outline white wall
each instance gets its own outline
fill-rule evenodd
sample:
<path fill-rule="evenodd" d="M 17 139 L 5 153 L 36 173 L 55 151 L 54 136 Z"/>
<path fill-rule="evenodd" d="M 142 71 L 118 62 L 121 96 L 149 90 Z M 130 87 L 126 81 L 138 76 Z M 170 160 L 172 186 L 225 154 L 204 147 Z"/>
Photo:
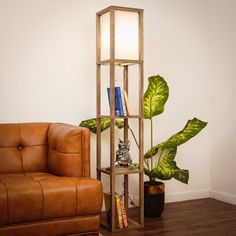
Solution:
<path fill-rule="evenodd" d="M 210 119 L 211 123 L 210 127 L 211 137 L 211 195 L 216 198 L 236 204 L 236 157 L 235 153 L 236 127 L 235 123 L 236 119 L 235 93 L 236 87 L 236 1 L 232 0 L 222 1 L 212 1 L 210 7 L 210 58 L 211 85 L 210 87 L 211 91 L 210 98 L 211 115 Z"/>
<path fill-rule="evenodd" d="M 98 0 L 49 0 L 0 0 L 0 105 L 1 109 L 0 122 L 57 121 L 79 124 L 81 120 L 95 116 L 96 109 L 95 86 L 96 69 L 95 64 L 95 13 L 100 10 L 110 5 L 130 6 L 144 9 L 145 35 L 145 78 L 158 73 L 165 77 L 170 87 L 170 96 L 164 113 L 154 121 L 155 142 L 160 142 L 174 133 L 182 129 L 188 119 L 196 117 L 210 122 L 208 126 L 201 134 L 179 148 L 177 156 L 178 167 L 189 169 L 190 173 L 189 185 L 184 185 L 174 180 L 166 182 L 167 201 L 181 200 L 209 196 L 210 184 L 210 137 L 215 136 L 216 140 L 212 142 L 211 151 L 218 145 L 218 132 L 209 134 L 214 131 L 213 125 L 220 125 L 227 136 L 220 121 L 213 123 L 214 115 L 210 115 L 210 106 L 213 107 L 215 99 L 221 98 L 211 96 L 210 103 L 209 91 L 212 86 L 210 76 L 214 70 L 209 71 L 209 33 L 208 23 L 209 7 L 207 1 L 200 0 L 122 0 L 118 1 Z M 91 155 L 93 176 L 95 176 L 95 136 L 92 135 Z M 149 148 L 149 125 L 146 121 L 145 128 L 145 149 Z M 131 176 L 131 192 L 137 195 L 136 176 Z M 109 132 L 105 132 L 104 137 L 104 144 L 108 144 Z M 216 89 L 217 94 L 222 82 L 219 75 L 219 85 Z M 107 177 L 104 181 L 104 187 L 109 186 Z M 104 107 L 108 106 L 105 94 L 104 96 Z M 132 68 L 133 81 L 135 85 L 135 72 Z M 137 93 L 133 88 L 131 95 Z M 211 68 L 217 65 L 212 62 Z M 233 141 L 233 132 L 232 137 L 228 145 Z M 218 163 L 214 170 L 217 172 Z M 104 149 L 104 153 L 108 153 L 108 150 Z M 211 175 L 215 176 L 213 169 Z M 212 113 L 217 112 L 213 108 Z M 233 117 L 229 118 L 233 123 Z M 134 127 L 135 132 L 138 127 Z"/>

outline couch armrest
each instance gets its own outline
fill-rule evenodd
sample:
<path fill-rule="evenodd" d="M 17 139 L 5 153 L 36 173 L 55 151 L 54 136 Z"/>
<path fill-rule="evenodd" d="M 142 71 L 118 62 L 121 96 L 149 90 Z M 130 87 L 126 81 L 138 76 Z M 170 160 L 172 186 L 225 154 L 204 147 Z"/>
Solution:
<path fill-rule="evenodd" d="M 53 123 L 49 126 L 48 135 L 48 148 L 49 146 L 48 154 L 48 158 L 47 165 L 48 171 L 56 175 L 63 176 L 68 176 L 79 177 L 81 176 L 90 177 L 90 134 L 88 129 L 66 124 L 58 123 Z"/>

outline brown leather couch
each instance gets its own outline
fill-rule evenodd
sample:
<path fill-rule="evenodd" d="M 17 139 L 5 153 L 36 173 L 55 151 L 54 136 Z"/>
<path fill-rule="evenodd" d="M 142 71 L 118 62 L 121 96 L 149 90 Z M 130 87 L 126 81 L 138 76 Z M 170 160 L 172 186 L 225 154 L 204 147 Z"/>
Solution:
<path fill-rule="evenodd" d="M 90 178 L 90 137 L 87 129 L 65 124 L 51 123 L 26 123 L 24 124 L 0 124 L 0 236 L 42 236 L 75 235 L 98 235 L 100 226 L 100 214 L 102 203 L 102 188 L 101 183 L 97 180 Z"/>

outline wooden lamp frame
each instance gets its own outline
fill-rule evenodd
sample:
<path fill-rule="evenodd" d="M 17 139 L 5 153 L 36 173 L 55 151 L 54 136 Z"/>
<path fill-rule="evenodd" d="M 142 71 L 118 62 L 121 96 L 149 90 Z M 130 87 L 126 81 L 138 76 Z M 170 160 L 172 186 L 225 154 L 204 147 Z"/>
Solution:
<path fill-rule="evenodd" d="M 101 181 L 101 173 L 108 174 L 110 177 L 110 189 L 111 223 L 110 225 L 107 224 L 106 219 L 101 218 L 101 223 L 109 228 L 113 232 L 121 230 L 116 228 L 115 221 L 115 175 L 124 175 L 124 203 L 128 215 L 128 174 L 139 174 L 139 217 L 137 221 L 132 220 L 129 216 L 129 224 L 128 229 L 144 226 L 144 196 L 143 163 L 143 155 L 144 157 L 143 148 L 143 82 L 144 67 L 143 54 L 143 9 L 129 8 L 125 7 L 111 6 L 100 11 L 96 14 L 96 60 L 97 70 L 96 74 L 97 86 L 96 84 L 97 98 L 97 178 Z M 138 13 L 139 19 L 139 56 L 138 60 L 115 59 L 115 11 L 125 11 Z M 128 120 L 131 118 L 138 119 L 139 125 L 139 168 L 130 169 L 126 168 L 122 168 L 116 169 L 114 165 L 115 161 L 115 119 L 120 119 L 124 119 L 124 141 L 127 142 L 128 138 Z M 123 66 L 123 88 L 128 95 L 128 69 L 130 65 L 139 65 L 139 114 L 130 116 L 121 117 L 115 116 L 115 66 Z M 101 115 L 101 65 L 108 65 L 110 68 L 110 115 L 108 116 Z M 110 169 L 102 168 L 101 163 L 101 118 L 110 118 Z M 101 40 L 100 29 L 101 31 L 100 20 L 101 16 L 110 11 L 110 59 L 101 61 Z"/>

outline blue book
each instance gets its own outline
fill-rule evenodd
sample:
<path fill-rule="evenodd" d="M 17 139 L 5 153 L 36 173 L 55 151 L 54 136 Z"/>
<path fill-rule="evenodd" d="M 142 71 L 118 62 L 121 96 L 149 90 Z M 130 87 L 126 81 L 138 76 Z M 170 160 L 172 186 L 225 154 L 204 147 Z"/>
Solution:
<path fill-rule="evenodd" d="M 115 89 L 115 114 L 116 116 L 120 116 L 120 112 L 118 104 L 116 92 L 116 87 Z M 107 91 L 109 104 L 110 106 L 110 88 L 107 88 Z"/>
<path fill-rule="evenodd" d="M 121 88 L 119 87 L 115 87 L 115 92 L 117 99 L 119 111 L 120 112 L 120 116 L 124 116 L 124 114 L 122 100 Z"/>

